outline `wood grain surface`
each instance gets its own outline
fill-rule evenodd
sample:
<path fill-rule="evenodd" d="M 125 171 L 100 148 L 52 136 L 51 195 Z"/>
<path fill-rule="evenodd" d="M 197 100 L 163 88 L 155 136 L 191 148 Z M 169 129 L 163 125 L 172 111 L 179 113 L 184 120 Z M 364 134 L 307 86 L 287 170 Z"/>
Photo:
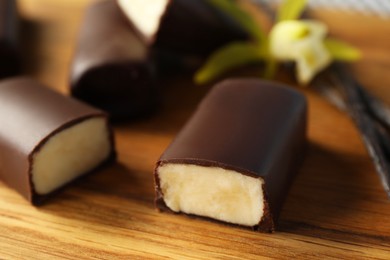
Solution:
<path fill-rule="evenodd" d="M 292 187 L 282 212 L 278 231 L 273 234 L 264 234 L 215 223 L 157 212 L 153 203 L 154 196 L 152 172 L 157 159 L 183 125 L 210 87 L 193 86 L 189 75 L 181 75 L 175 78 L 161 80 L 160 84 L 164 94 L 164 102 L 159 112 L 149 119 L 114 126 L 118 155 L 118 163 L 72 185 L 42 207 L 36 208 L 30 205 L 17 193 L 0 183 L 0 259 L 240 259 L 276 258 L 281 259 L 390 259 L 390 201 L 383 190 L 372 163 L 352 122 L 347 116 L 330 105 L 318 95 L 309 89 L 302 89 L 309 101 L 309 148 L 306 159 Z M 19 0 L 23 21 L 23 41 L 25 69 L 27 74 L 63 93 L 67 93 L 69 64 L 71 59 L 83 10 L 89 1 L 73 0 Z M 314 14 L 328 23 L 333 34 L 360 47 L 365 55 L 364 59 L 352 67 L 356 76 L 377 94 L 390 99 L 390 21 L 333 12 L 318 12 Z M 241 71 L 240 75 L 257 76 L 258 68 Z"/>

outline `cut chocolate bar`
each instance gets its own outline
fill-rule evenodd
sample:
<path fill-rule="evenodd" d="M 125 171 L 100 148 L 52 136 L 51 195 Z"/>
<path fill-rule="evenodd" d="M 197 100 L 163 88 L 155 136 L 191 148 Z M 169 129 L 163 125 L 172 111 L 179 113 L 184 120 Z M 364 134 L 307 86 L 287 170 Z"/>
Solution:
<path fill-rule="evenodd" d="M 20 70 L 20 62 L 18 50 L 18 18 L 16 2 L 15 0 L 0 0 L 0 78 L 16 75 Z"/>
<path fill-rule="evenodd" d="M 161 210 L 198 216 L 247 227 L 266 232 L 274 231 L 281 207 L 291 182 L 303 158 L 306 140 L 306 101 L 304 96 L 293 89 L 269 82 L 250 79 L 246 80 L 229 80 L 217 85 L 202 102 L 192 117 L 158 161 L 155 171 L 156 195 L 156 205 Z"/>
<path fill-rule="evenodd" d="M 189 55 L 208 55 L 214 50 L 231 41 L 247 40 L 249 38 L 247 33 L 231 18 L 226 14 L 212 5 L 206 0 L 149 0 L 145 2 L 144 0 L 117 0 L 120 7 L 134 27 L 139 33 L 146 43 L 159 49 L 163 49 Z"/>
<path fill-rule="evenodd" d="M 27 78 L 15 78 L 9 80 L 5 80 L 0 83 L 0 117 L 2 122 L 0 126 L 0 176 L 3 181 L 16 190 L 35 205 L 42 203 L 45 198 L 73 180 L 94 170 L 113 159 L 115 155 L 112 132 L 108 124 L 107 115 L 103 112 L 73 99 L 61 95 Z"/>
<path fill-rule="evenodd" d="M 95 3 L 87 10 L 77 46 L 71 70 L 71 92 L 73 96 L 108 112 L 113 119 L 134 118 L 148 115 L 154 111 L 158 104 L 159 94 L 155 84 L 155 68 L 149 57 L 149 50 L 132 29 L 125 17 L 114 0 Z"/>

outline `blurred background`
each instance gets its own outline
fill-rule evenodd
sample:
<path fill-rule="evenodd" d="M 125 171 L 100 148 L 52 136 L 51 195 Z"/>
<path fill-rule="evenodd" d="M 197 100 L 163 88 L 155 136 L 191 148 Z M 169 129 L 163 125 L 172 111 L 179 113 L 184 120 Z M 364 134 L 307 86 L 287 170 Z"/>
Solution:
<path fill-rule="evenodd" d="M 93 0 L 18 0 L 19 8 L 24 21 L 23 32 L 23 49 L 25 53 L 27 72 L 47 85 L 54 86 L 62 92 L 67 92 L 68 86 L 68 72 L 83 15 L 85 9 Z M 309 0 L 309 16 L 322 20 L 329 26 L 331 35 L 352 44 L 361 49 L 364 55 L 362 61 L 355 64 L 352 69 L 356 72 L 356 77 L 376 94 L 381 96 L 390 104 L 390 97 L 387 93 L 388 87 L 382 82 L 390 82 L 390 76 L 388 72 L 388 55 L 390 51 L 390 0 Z M 247 0 L 257 5 L 265 3 L 269 6 L 277 5 L 280 0 Z M 259 15 L 259 23 L 266 29 L 268 21 Z M 373 78 L 378 79 L 373 82 Z"/>
<path fill-rule="evenodd" d="M 337 10 L 349 12 L 356 12 L 365 15 L 373 15 L 378 16 L 385 19 L 390 19 L 390 1 L 386 0 L 309 0 L 309 7 L 316 9 L 324 9 Z M 281 2 L 278 0 L 253 0 L 254 2 L 261 3 L 271 4 Z"/>

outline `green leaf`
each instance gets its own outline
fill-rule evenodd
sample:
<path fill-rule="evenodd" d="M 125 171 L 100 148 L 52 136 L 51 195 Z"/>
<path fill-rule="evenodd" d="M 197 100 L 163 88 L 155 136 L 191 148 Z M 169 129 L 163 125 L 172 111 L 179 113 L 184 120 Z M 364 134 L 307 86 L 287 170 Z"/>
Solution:
<path fill-rule="evenodd" d="M 362 55 L 360 51 L 356 48 L 344 42 L 337 40 L 328 38 L 324 40 L 324 42 L 325 46 L 331 55 L 333 59 L 341 61 L 355 61 L 361 58 Z"/>
<path fill-rule="evenodd" d="M 260 45 L 261 49 L 262 56 L 265 62 L 265 66 L 263 76 L 266 79 L 270 79 L 274 78 L 279 66 L 278 62 L 272 55 L 270 51 L 270 47 L 271 41 L 270 43 L 270 38 L 267 36 L 264 41 L 264 44 Z"/>
<path fill-rule="evenodd" d="M 295 20 L 299 18 L 303 12 L 306 6 L 307 0 L 284 0 L 279 8 L 277 15 L 277 20 L 278 22 L 288 20 Z"/>
<path fill-rule="evenodd" d="M 259 46 L 252 43 L 246 42 L 235 42 L 227 45 L 218 50 L 210 56 L 208 60 L 203 67 L 198 70 L 196 74 L 194 79 L 197 84 L 204 84 L 213 80 L 217 78 L 226 72 L 238 67 L 252 63 L 261 61 L 264 56 Z"/>
<path fill-rule="evenodd" d="M 274 78 L 275 75 L 278 69 L 278 62 L 274 59 L 268 59 L 265 64 L 265 68 L 263 76 L 266 79 L 270 79 Z"/>
<path fill-rule="evenodd" d="M 252 36 L 252 38 L 258 42 L 261 42 L 264 38 L 265 34 L 260 27 L 260 25 L 254 20 L 252 16 L 239 7 L 239 6 L 235 1 L 227 0 L 208 0 L 210 3 L 230 16 L 235 20 Z M 193 1 L 199 1 L 195 0 Z"/>

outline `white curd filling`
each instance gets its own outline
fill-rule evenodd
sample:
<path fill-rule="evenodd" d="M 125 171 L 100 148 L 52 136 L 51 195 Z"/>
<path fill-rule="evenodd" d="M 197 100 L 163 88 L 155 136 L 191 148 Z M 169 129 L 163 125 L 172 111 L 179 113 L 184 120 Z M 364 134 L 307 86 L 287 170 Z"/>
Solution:
<path fill-rule="evenodd" d="M 132 22 L 143 34 L 146 38 L 151 39 L 155 35 L 159 28 L 160 21 L 167 7 L 169 0 L 118 0 L 118 3 L 121 9 Z"/>
<path fill-rule="evenodd" d="M 164 201 L 169 208 L 175 212 L 182 212 L 210 218 L 230 223 L 251 226 L 257 225 L 260 221 L 263 215 L 264 208 L 262 184 L 263 180 L 259 178 L 250 177 L 234 171 L 216 167 L 209 167 L 187 164 L 168 164 L 158 167 L 158 175 L 163 196 Z"/>
<path fill-rule="evenodd" d="M 105 118 L 99 117 L 85 120 L 77 124 L 65 129 L 50 137 L 48 141 L 44 143 L 40 149 L 34 153 L 32 165 L 32 181 L 36 192 L 42 195 L 47 194 L 53 191 L 67 183 L 91 170 L 97 166 L 109 156 L 111 149 L 107 124 Z"/>

